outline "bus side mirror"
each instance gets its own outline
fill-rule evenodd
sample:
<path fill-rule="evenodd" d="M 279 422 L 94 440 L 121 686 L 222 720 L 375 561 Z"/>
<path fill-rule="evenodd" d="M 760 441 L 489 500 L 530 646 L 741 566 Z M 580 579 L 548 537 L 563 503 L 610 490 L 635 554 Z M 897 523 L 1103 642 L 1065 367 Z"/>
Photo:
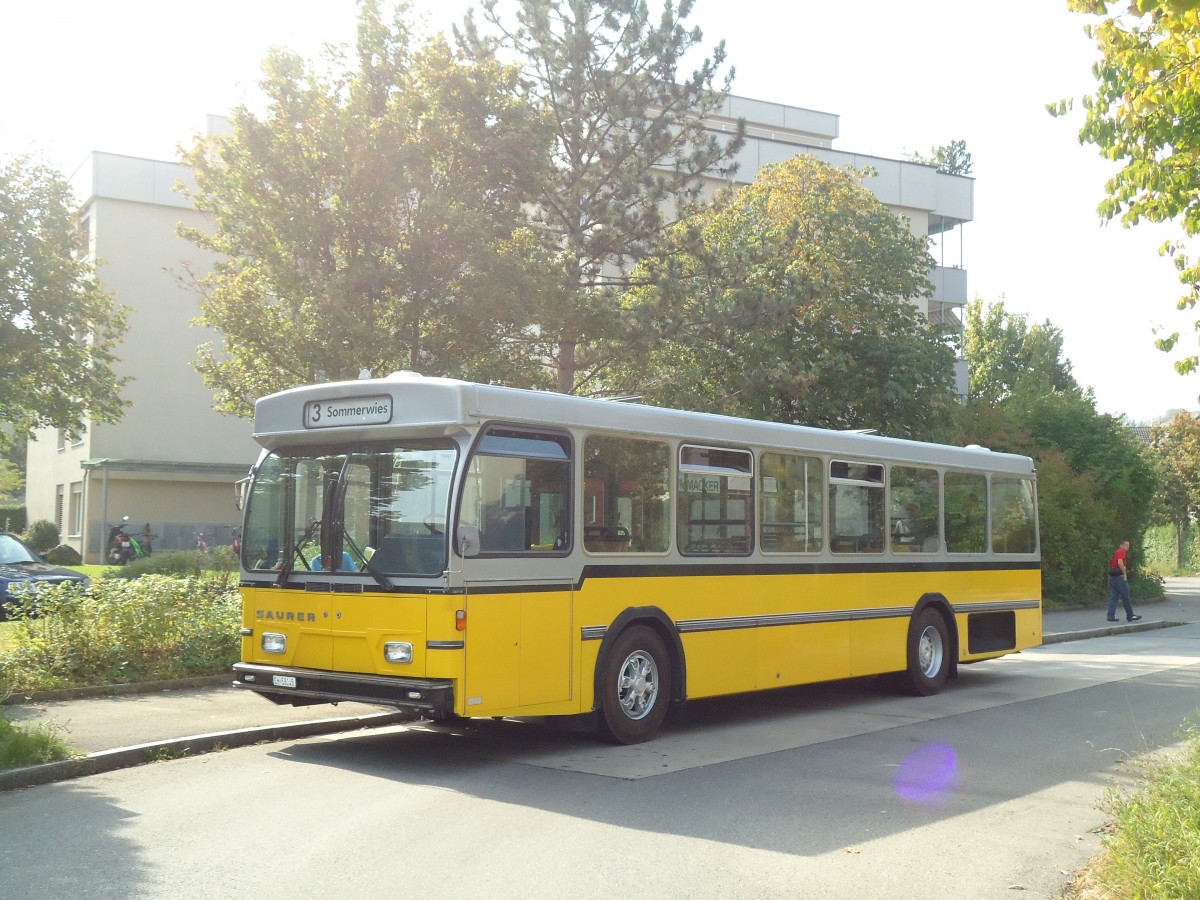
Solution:
<path fill-rule="evenodd" d="M 251 476 L 248 476 L 235 482 L 234 488 L 235 500 L 235 508 L 240 511 L 244 509 L 246 496 L 251 480 Z"/>
<path fill-rule="evenodd" d="M 480 533 L 478 527 L 471 525 L 459 525 L 456 532 L 456 541 L 458 553 L 464 558 L 477 556 L 480 550 Z"/>

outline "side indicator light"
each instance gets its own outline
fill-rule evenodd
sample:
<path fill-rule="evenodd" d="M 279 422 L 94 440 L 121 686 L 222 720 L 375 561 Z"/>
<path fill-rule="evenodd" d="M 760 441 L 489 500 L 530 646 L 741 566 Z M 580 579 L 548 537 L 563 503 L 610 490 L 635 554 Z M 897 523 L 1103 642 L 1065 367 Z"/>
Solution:
<path fill-rule="evenodd" d="M 461 632 L 466 630 L 467 623 L 466 610 L 456 610 L 455 617 L 456 630 Z"/>

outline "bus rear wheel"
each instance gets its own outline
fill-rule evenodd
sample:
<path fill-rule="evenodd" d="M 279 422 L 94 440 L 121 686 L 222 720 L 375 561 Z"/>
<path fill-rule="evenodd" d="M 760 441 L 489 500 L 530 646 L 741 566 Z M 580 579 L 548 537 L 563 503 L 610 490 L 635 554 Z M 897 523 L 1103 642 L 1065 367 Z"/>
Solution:
<path fill-rule="evenodd" d="M 905 681 L 909 692 L 918 696 L 927 696 L 938 693 L 946 682 L 950 668 L 949 649 L 950 645 L 948 628 L 944 619 L 935 609 L 927 608 L 914 620 L 909 630 L 907 654 L 908 664 Z"/>
<path fill-rule="evenodd" d="M 654 736 L 665 717 L 670 695 L 670 664 L 664 643 L 652 629 L 644 626 L 632 626 L 620 635 L 608 656 L 601 681 L 600 714 L 600 730 L 605 738 L 616 743 L 629 744 L 644 742 Z"/>

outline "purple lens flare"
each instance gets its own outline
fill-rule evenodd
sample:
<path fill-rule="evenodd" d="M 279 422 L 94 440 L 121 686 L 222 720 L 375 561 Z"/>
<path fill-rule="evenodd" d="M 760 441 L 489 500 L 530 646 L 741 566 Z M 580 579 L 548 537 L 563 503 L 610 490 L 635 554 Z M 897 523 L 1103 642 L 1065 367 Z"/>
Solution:
<path fill-rule="evenodd" d="M 955 787 L 958 780 L 958 766 L 957 755 L 953 747 L 944 743 L 936 743 L 923 746 L 909 754 L 899 766 L 894 777 L 894 789 L 901 798 L 921 805 L 938 805 Z"/>

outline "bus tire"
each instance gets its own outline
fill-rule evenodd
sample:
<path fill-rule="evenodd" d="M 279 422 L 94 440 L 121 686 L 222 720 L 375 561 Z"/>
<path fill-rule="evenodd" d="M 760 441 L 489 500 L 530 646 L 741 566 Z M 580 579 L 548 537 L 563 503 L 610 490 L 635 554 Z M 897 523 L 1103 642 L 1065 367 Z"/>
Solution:
<path fill-rule="evenodd" d="M 601 685 L 599 725 L 602 735 L 608 740 L 621 744 L 632 744 L 647 741 L 657 732 L 666 714 L 670 697 L 671 668 L 665 645 L 656 632 L 649 627 L 636 625 L 625 630 L 618 638 L 606 660 Z"/>
<path fill-rule="evenodd" d="M 944 618 L 935 608 L 925 608 L 913 621 L 909 629 L 907 653 L 908 666 L 904 683 L 911 694 L 918 696 L 929 696 L 937 693 L 943 688 L 950 670 L 950 643 L 948 629 Z"/>

